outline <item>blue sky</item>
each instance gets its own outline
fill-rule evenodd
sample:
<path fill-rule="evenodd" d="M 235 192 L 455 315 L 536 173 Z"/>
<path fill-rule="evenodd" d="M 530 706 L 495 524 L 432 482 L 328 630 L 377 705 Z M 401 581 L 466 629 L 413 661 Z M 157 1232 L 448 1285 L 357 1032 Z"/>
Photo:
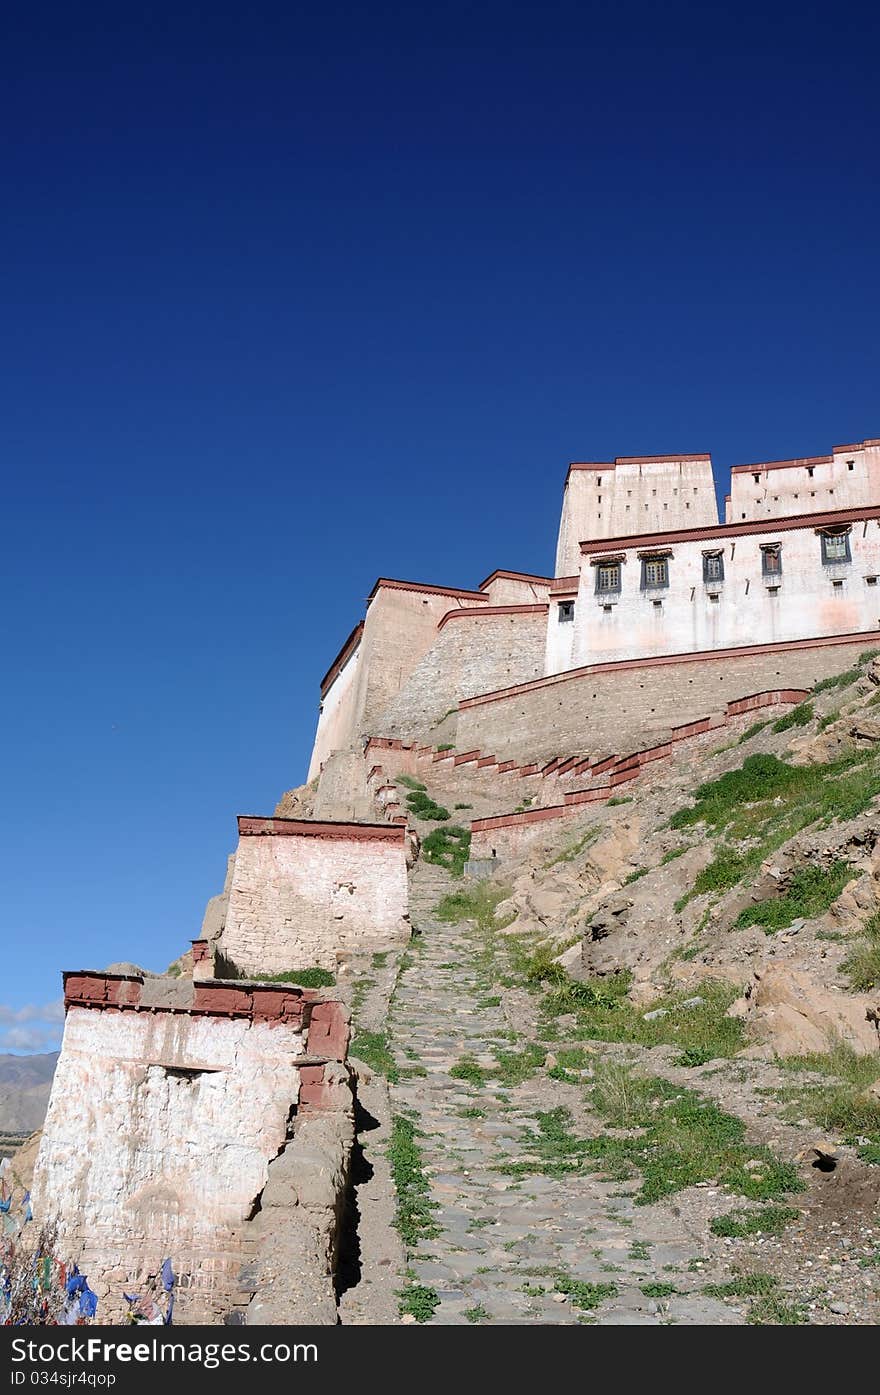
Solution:
<path fill-rule="evenodd" d="M 866 5 L 500 4 L 393 5 L 91 6 L 74 7 L 28 6 L 4 17 L 2 288 L 2 431 L 3 757 L 0 1049 L 47 1049 L 58 1042 L 59 970 L 127 959 L 161 969 L 197 934 L 205 900 L 219 888 L 238 813 L 269 813 L 281 791 L 303 779 L 317 711 L 317 685 L 379 573 L 470 586 L 495 568 L 550 569 L 562 484 L 569 459 L 710 449 L 721 478 L 731 463 L 826 452 L 834 444 L 879 434 L 877 9 Z"/>

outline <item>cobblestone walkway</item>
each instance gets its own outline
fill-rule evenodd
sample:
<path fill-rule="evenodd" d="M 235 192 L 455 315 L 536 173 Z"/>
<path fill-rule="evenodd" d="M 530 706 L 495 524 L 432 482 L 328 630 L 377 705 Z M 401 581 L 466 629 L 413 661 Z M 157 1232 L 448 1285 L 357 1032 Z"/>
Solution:
<path fill-rule="evenodd" d="M 678 1205 L 637 1206 L 630 1196 L 635 1186 L 604 1180 L 591 1173 L 511 1176 L 503 1168 L 529 1158 L 528 1130 L 536 1130 L 538 1113 L 562 1104 L 571 1109 L 574 1128 L 585 1116 L 585 1090 L 538 1073 L 507 1089 L 493 1081 L 473 1083 L 450 1076 L 450 1069 L 465 1056 L 485 1066 L 496 1064 L 495 1050 L 521 1050 L 497 1001 L 498 991 L 488 984 L 484 940 L 473 926 L 444 924 L 431 914 L 440 897 L 456 885 L 442 870 L 419 863 L 412 882 L 412 921 L 421 933 L 397 987 L 390 1022 L 391 1043 L 401 1078 L 391 1091 L 392 1109 L 415 1122 L 439 1234 L 421 1241 L 410 1257 L 410 1277 L 438 1296 L 433 1322 L 567 1323 L 589 1321 L 626 1324 L 743 1322 L 743 1312 L 699 1292 L 708 1279 L 700 1260 L 706 1232 L 692 1233 Z"/>

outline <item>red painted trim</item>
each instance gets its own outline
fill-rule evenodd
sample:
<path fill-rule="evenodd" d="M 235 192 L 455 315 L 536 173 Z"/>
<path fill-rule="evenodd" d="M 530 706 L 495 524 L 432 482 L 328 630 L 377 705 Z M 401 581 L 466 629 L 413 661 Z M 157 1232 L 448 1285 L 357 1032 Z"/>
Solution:
<path fill-rule="evenodd" d="M 300 837 L 347 841 L 375 841 L 402 844 L 403 840 L 396 831 L 383 824 L 368 824 L 345 822 L 322 822 L 272 817 L 238 816 L 238 830 L 240 836 L 267 836 Z"/>
<path fill-rule="evenodd" d="M 732 658 L 744 658 L 763 654 L 787 652 L 794 649 L 805 649 L 862 643 L 880 639 L 877 631 L 866 631 L 806 639 L 706 651 L 697 651 L 679 654 L 609 662 L 583 667 L 493 692 L 461 700 L 459 710 L 477 706 L 593 675 L 669 665 L 697 662 L 701 663 Z"/>
<path fill-rule="evenodd" d="M 363 633 L 364 624 L 362 620 L 351 633 L 344 643 L 337 656 L 322 679 L 320 685 L 320 694 L 324 697 L 352 653 L 359 643 Z"/>
<path fill-rule="evenodd" d="M 543 585 L 549 584 L 553 578 L 507 570 L 497 569 L 478 585 L 478 590 L 482 591 L 496 579 L 501 578 L 537 583 Z"/>
<path fill-rule="evenodd" d="M 594 555 L 610 551 L 624 551 L 647 547 L 655 548 L 664 544 L 704 541 L 770 533 L 777 533 L 880 518 L 880 504 L 856 508 L 788 516 L 681 530 L 664 533 L 632 535 L 622 538 L 589 540 L 581 542 L 580 550 L 583 555 Z"/>
<path fill-rule="evenodd" d="M 449 611 L 442 616 L 437 625 L 438 630 L 442 629 L 448 621 L 458 618 L 479 618 L 503 615 L 526 614 L 546 614 L 548 610 L 548 603 L 536 603 L 531 604 L 496 606 L 488 606 L 477 609 L 460 608 Z"/>
<path fill-rule="evenodd" d="M 731 475 L 750 473 L 754 474 L 781 469 L 804 468 L 826 463 L 833 463 L 833 455 L 805 458 L 800 458 L 751 464 L 745 464 L 731 467 Z"/>
<path fill-rule="evenodd" d="M 551 585 L 550 590 L 550 596 L 554 598 L 561 594 L 570 593 L 576 594 L 579 584 L 579 575 L 575 575 L 555 579 Z"/>
<path fill-rule="evenodd" d="M 481 592 L 449 587 L 439 586 L 396 579 L 379 577 L 367 599 L 372 601 L 379 589 L 405 590 L 414 592 L 441 595 L 458 596 L 478 601 L 485 601 L 486 597 Z"/>

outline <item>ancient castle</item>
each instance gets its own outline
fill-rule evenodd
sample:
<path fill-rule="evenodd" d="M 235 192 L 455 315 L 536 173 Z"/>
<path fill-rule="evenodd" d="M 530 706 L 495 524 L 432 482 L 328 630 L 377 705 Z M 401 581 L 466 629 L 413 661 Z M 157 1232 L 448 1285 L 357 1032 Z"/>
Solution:
<path fill-rule="evenodd" d="M 799 702 L 816 682 L 841 670 L 880 628 L 880 438 L 816 457 L 736 466 L 721 523 L 709 455 L 627 458 L 568 467 L 553 577 L 496 569 L 472 589 L 382 578 L 321 683 L 320 713 L 307 786 L 285 795 L 273 816 L 242 816 L 223 892 L 209 904 L 201 933 L 173 976 L 77 968 L 65 974 L 66 1030 L 36 1170 L 33 1211 L 57 1222 L 65 1253 L 87 1272 L 108 1317 L 118 1314 L 122 1292 L 170 1254 L 180 1277 L 182 1320 L 334 1321 L 333 1275 L 354 1135 L 355 1078 L 348 1064 L 349 1010 L 340 992 L 283 981 L 293 971 L 322 969 L 342 982 L 352 962 L 405 945 L 410 935 L 408 870 L 420 854 L 412 816 L 401 802 L 400 775 L 417 785 L 428 771 L 432 793 L 465 808 L 464 850 L 475 872 L 505 861 L 551 820 L 572 821 L 687 742 L 754 709 Z"/>

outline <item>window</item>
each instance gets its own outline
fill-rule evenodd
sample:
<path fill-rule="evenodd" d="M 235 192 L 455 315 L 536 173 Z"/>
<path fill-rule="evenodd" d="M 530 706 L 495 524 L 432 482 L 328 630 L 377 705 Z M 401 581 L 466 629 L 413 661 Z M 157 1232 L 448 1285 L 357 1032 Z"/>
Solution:
<path fill-rule="evenodd" d="M 574 622 L 574 601 L 563 601 L 558 603 L 558 623 Z"/>
<path fill-rule="evenodd" d="M 719 582 L 724 580 L 724 563 L 723 552 L 705 553 L 703 559 L 703 582 Z"/>
<path fill-rule="evenodd" d="M 596 592 L 600 595 L 612 593 L 619 593 L 621 589 L 621 566 L 619 562 L 599 564 L 596 569 Z"/>
<path fill-rule="evenodd" d="M 847 461 L 847 470 L 851 472 L 854 470 L 854 461 L 851 460 Z"/>
<path fill-rule="evenodd" d="M 667 587 L 669 583 L 668 576 L 668 558 L 642 558 L 642 589 L 647 589 Z"/>
<path fill-rule="evenodd" d="M 822 534 L 822 560 L 824 564 L 835 563 L 847 563 L 851 561 L 848 530 L 847 532 L 826 533 Z"/>
<path fill-rule="evenodd" d="M 811 479 L 812 478 L 814 474 L 814 467 L 808 467 L 808 475 Z"/>
<path fill-rule="evenodd" d="M 759 484 L 760 480 L 760 475 L 756 472 L 753 476 L 753 480 L 755 484 Z"/>
<path fill-rule="evenodd" d="M 766 577 L 775 577 L 780 575 L 782 570 L 781 557 L 781 545 L 777 544 L 762 546 L 762 574 Z"/>

